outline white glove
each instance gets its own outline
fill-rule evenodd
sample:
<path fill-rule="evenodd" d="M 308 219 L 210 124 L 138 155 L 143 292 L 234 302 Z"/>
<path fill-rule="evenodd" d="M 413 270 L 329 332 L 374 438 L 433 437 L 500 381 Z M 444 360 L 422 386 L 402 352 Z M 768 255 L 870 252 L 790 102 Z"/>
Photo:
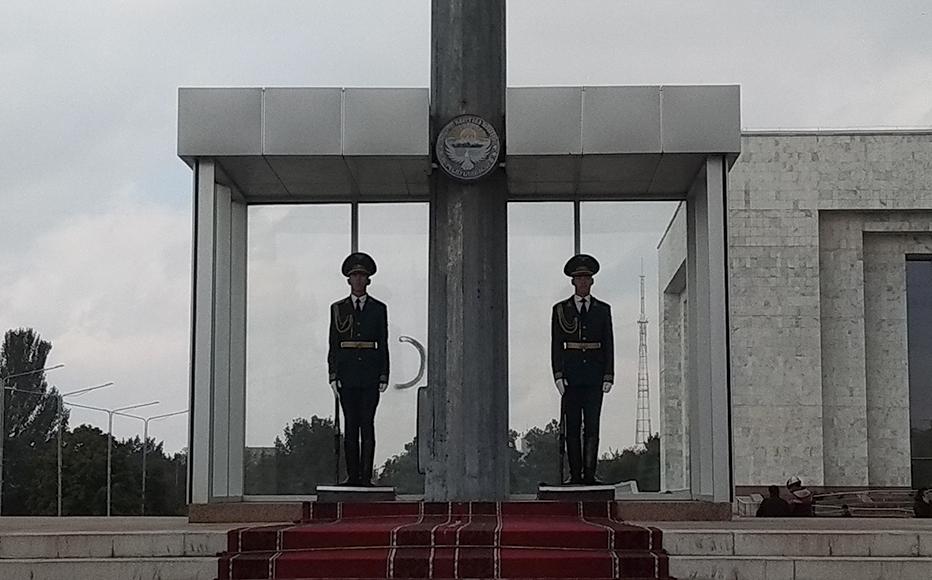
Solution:
<path fill-rule="evenodd" d="M 567 384 L 566 380 L 562 378 L 555 380 L 555 386 L 560 395 L 562 396 L 564 395 Z"/>
<path fill-rule="evenodd" d="M 603 382 L 602 387 L 602 389 L 603 393 L 608 394 L 611 390 L 613 386 L 613 383 L 609 382 Z"/>
<path fill-rule="evenodd" d="M 339 391 L 340 385 L 339 381 L 330 381 L 330 386 L 336 398 L 339 399 L 340 397 Z"/>
<path fill-rule="evenodd" d="M 388 383 L 386 383 L 382 382 L 384 383 L 379 383 L 379 391 L 380 393 L 384 393 L 387 389 L 388 387 Z"/>

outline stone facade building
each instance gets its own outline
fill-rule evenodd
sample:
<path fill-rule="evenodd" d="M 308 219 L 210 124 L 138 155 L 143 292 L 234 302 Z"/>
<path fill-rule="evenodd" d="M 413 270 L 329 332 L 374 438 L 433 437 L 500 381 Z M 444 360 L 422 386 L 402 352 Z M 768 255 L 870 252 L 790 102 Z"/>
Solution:
<path fill-rule="evenodd" d="M 742 136 L 742 152 L 728 176 L 727 262 L 729 269 L 729 313 L 734 485 L 756 486 L 782 482 L 795 473 L 810 485 L 830 487 L 911 486 L 910 422 L 906 311 L 906 257 L 932 255 L 932 131 L 748 132 Z M 688 487 L 689 419 L 686 414 L 689 385 L 684 383 L 686 364 L 686 209 L 681 205 L 659 245 L 660 263 L 662 488 L 674 490 Z"/>

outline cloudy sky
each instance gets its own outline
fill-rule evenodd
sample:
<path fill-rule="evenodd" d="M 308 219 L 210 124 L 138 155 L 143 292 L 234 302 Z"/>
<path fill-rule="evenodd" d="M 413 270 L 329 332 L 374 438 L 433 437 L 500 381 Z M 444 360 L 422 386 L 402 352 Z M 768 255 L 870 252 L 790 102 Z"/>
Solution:
<path fill-rule="evenodd" d="M 118 386 L 82 397 L 86 404 L 115 406 L 160 399 L 153 412 L 168 412 L 187 407 L 192 173 L 175 155 L 177 87 L 182 86 L 427 86 L 429 79 L 429 4 L 426 0 L 226 2 L 159 0 L 81 2 L 4 0 L 0 10 L 0 329 L 31 326 L 54 344 L 52 361 L 67 364 L 48 378 L 64 390 L 111 380 Z M 512 0 L 508 2 L 508 83 L 514 85 L 741 83 L 742 123 L 745 128 L 932 126 L 932 10 L 926 1 L 856 2 L 761 1 L 655 2 Z M 313 226 L 320 217 L 298 212 L 293 217 L 257 212 L 251 218 L 257 231 L 267 227 L 266 243 L 285 249 L 274 255 L 257 237 L 251 249 L 251 268 L 288 275 L 287 258 L 300 255 L 300 237 L 315 234 L 297 227 L 290 243 L 274 232 L 276 219 Z M 639 236 L 608 232 L 619 243 L 649 254 L 669 210 L 644 207 Z M 513 424 L 520 429 L 535 422 L 553 400 L 513 396 Z M 628 269 L 624 281 L 597 284 L 594 291 L 628 304 L 636 293 L 636 273 Z M 287 409 L 250 420 L 250 436 L 259 445 L 288 418 Z M 172 450 L 185 446 L 185 419 L 173 418 L 151 429 Z M 344 290 L 337 281 L 307 291 L 322 304 Z M 380 278 L 380 296 L 401 298 L 403 279 Z M 254 288 L 251 312 L 260 313 L 275 288 Z M 418 209 L 407 208 L 412 238 L 398 242 L 417 245 Z M 118 420 L 115 430 L 120 437 L 137 431 L 135 423 Z M 416 335 L 419 322 L 409 326 L 393 322 L 393 333 Z M 105 424 L 99 415 L 74 412 L 74 420 Z M 286 332 L 312 340 L 315 331 L 293 327 Z M 537 299 L 545 303 L 564 292 L 558 287 Z M 621 434 L 634 427 L 622 427 L 611 446 L 629 444 Z M 312 373 L 310 362 L 282 367 Z M 404 358 L 398 372 L 407 372 L 417 362 Z M 379 455 L 395 450 L 383 436 Z M 630 329 L 633 322 L 628 314 L 615 324 Z M 511 360 L 518 370 L 532 364 L 521 358 Z M 417 258 L 397 266 L 417 270 Z M 285 311 L 265 312 L 289 321 Z M 406 407 L 401 398 L 385 407 Z M 257 338 L 256 349 L 273 347 Z M 371 244 L 381 243 L 373 226 Z M 257 315 L 251 324 L 270 324 Z M 566 252 L 554 238 L 554 252 Z M 522 244 L 516 225 L 515 249 Z"/>

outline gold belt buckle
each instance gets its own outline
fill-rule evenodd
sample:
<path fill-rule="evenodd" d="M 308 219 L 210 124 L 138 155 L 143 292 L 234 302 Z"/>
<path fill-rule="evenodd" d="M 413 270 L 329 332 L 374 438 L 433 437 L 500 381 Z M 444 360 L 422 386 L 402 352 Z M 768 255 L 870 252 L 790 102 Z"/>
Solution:
<path fill-rule="evenodd" d="M 371 349 L 378 349 L 378 343 L 374 341 L 340 341 L 340 348 Z"/>
<path fill-rule="evenodd" d="M 568 341 L 564 343 L 564 350 L 579 350 L 583 352 L 590 350 L 597 350 L 601 348 L 601 342 L 582 342 Z"/>

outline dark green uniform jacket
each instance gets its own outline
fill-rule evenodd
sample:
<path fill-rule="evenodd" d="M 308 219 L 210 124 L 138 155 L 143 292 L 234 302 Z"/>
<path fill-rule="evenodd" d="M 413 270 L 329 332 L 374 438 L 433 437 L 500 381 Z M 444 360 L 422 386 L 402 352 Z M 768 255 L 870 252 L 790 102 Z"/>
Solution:
<path fill-rule="evenodd" d="M 389 374 L 389 361 L 386 305 L 368 294 L 361 314 L 355 311 L 350 296 L 331 305 L 328 360 L 329 381 L 339 380 L 343 389 L 378 388 L 379 383 L 387 383 Z"/>
<path fill-rule="evenodd" d="M 554 380 L 565 379 L 569 387 L 601 387 L 603 382 L 614 382 L 614 365 L 613 356 L 614 348 L 611 310 L 608 304 L 590 296 L 590 305 L 587 314 L 583 317 L 577 311 L 573 296 L 553 305 L 551 335 L 552 339 L 551 358 Z"/>

